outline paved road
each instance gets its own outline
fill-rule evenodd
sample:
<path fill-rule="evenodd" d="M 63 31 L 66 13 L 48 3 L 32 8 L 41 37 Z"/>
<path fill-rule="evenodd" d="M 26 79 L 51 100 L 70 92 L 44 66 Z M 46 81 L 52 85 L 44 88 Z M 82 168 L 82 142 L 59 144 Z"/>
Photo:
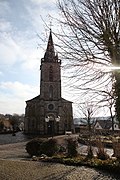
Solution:
<path fill-rule="evenodd" d="M 26 135 L 22 132 L 18 132 L 17 131 L 16 136 L 12 136 L 12 134 L 0 134 L 0 145 L 5 144 L 9 144 L 13 143 L 22 142 L 30 139 L 31 137 L 32 139 L 32 136 Z"/>

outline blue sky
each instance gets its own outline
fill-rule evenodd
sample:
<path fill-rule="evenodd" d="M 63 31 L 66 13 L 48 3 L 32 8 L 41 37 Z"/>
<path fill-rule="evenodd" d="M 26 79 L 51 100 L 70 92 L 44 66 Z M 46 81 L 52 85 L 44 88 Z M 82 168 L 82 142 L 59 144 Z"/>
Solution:
<path fill-rule="evenodd" d="M 47 44 L 42 42 L 38 37 L 37 34 L 42 38 L 46 36 L 46 40 L 47 40 L 49 32 L 45 30 L 44 23 L 41 18 L 41 16 L 49 26 L 50 20 L 49 15 L 56 17 L 58 17 L 58 10 L 56 6 L 56 0 L 47 1 L 49 0 L 18 0 L 20 1 L 12 0 L 0 0 L 0 113 L 6 114 L 7 113 L 13 114 L 14 113 L 22 114 L 25 110 L 25 101 L 34 97 L 39 94 L 39 83 L 40 79 L 39 77 L 40 73 L 39 69 L 40 65 L 40 60 L 44 55 L 44 50 Z M 41 44 L 42 48 L 37 45 Z M 52 27 L 53 29 L 56 27 Z"/>

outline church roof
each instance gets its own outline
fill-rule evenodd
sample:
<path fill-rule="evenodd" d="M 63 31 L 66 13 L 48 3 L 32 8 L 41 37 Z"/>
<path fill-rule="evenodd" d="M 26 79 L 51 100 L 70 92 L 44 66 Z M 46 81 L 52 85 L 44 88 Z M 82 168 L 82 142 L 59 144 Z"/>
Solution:
<path fill-rule="evenodd" d="M 54 62 L 58 61 L 58 59 L 57 55 L 55 55 L 54 45 L 52 36 L 52 32 L 50 28 L 50 32 L 48 42 L 46 51 L 44 57 L 44 61 L 47 62 Z"/>
<path fill-rule="evenodd" d="M 41 101 L 40 95 L 37 96 L 31 99 L 26 101 L 26 104 L 28 102 L 32 102 L 32 103 L 36 102 Z M 72 102 L 67 100 L 63 98 L 59 99 L 64 103 L 72 103 Z"/>
<path fill-rule="evenodd" d="M 35 102 L 40 100 L 40 95 L 37 96 L 31 99 L 26 101 L 26 103 L 29 102 Z"/>
<path fill-rule="evenodd" d="M 62 102 L 67 103 L 74 103 L 71 101 L 69 101 L 63 98 L 61 98 Z"/>

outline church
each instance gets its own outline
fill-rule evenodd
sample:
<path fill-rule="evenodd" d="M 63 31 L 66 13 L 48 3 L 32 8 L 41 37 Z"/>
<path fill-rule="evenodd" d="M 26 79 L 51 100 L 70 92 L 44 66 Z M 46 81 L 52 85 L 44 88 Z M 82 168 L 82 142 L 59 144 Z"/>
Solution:
<path fill-rule="evenodd" d="M 40 95 L 37 96 L 32 99 L 26 101 L 25 116 L 25 123 L 24 132 L 27 134 L 52 135 L 50 136 L 56 135 L 65 134 L 66 131 L 72 131 L 73 133 L 73 117 L 72 106 L 72 102 L 65 99 L 61 97 L 61 60 L 58 59 L 58 54 L 55 53 L 54 46 L 51 29 L 50 28 L 50 32 L 47 47 L 44 56 L 41 60 L 40 71 Z"/>

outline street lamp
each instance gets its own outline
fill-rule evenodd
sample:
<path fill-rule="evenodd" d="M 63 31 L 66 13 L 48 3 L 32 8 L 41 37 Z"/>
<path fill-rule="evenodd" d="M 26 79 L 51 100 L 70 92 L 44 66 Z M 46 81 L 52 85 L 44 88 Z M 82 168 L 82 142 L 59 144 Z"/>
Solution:
<path fill-rule="evenodd" d="M 57 123 L 57 132 L 59 135 L 59 126 L 60 116 L 57 116 L 55 119 Z"/>
<path fill-rule="evenodd" d="M 58 116 L 55 118 L 56 122 L 59 122 L 60 120 L 60 116 Z"/>
<path fill-rule="evenodd" d="M 50 118 L 48 115 L 46 118 L 45 116 L 45 122 L 49 122 Z"/>
<path fill-rule="evenodd" d="M 47 124 L 47 135 L 48 133 L 48 123 L 50 119 L 50 117 L 48 116 L 45 117 L 45 121 Z"/>

